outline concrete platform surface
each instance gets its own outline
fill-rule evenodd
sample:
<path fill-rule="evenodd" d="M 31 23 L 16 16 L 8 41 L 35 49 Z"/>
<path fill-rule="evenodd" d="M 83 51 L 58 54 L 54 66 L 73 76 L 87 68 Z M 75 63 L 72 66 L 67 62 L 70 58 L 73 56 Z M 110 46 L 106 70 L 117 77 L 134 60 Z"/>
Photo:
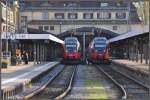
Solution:
<path fill-rule="evenodd" d="M 134 69 L 132 70 L 137 70 L 143 73 L 148 74 L 149 74 L 149 65 L 147 64 L 143 64 L 133 61 L 135 62 L 124 59 L 112 59 L 112 63 L 113 63 L 126 66 L 127 67 Z"/>
<path fill-rule="evenodd" d="M 30 67 L 34 65 L 34 62 L 30 62 L 27 64 L 22 64 L 14 66 L 8 66 L 8 68 L 2 68 L 1 71 L 3 73 L 10 73 L 16 71 L 21 70 L 25 68 Z"/>
<path fill-rule="evenodd" d="M 33 63 L 27 64 L 29 65 L 18 66 L 14 66 L 10 67 L 7 69 L 2 69 L 2 74 L 1 74 L 2 76 L 1 79 L 2 77 L 1 81 L 2 79 L 1 85 L 3 90 L 10 88 L 10 89 L 13 88 L 19 84 L 25 84 L 29 83 L 32 79 L 36 77 L 47 70 L 53 67 L 60 62 L 46 62 L 42 64 L 36 64 L 34 65 Z"/>

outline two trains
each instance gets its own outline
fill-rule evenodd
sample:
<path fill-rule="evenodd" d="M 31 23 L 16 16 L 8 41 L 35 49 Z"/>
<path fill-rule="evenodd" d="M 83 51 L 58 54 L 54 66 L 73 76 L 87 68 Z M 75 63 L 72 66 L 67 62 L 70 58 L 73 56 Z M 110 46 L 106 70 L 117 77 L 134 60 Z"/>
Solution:
<path fill-rule="evenodd" d="M 86 53 L 86 58 L 88 62 L 95 64 L 104 62 L 105 63 L 109 63 L 110 54 L 109 51 L 109 44 L 107 43 L 107 39 L 104 37 L 95 37 L 89 45 L 89 47 Z M 81 49 L 80 44 L 77 38 L 75 37 L 69 37 L 65 38 L 63 47 L 64 49 L 63 63 L 74 63 L 78 64 L 80 63 L 82 59 L 81 58 Z"/>

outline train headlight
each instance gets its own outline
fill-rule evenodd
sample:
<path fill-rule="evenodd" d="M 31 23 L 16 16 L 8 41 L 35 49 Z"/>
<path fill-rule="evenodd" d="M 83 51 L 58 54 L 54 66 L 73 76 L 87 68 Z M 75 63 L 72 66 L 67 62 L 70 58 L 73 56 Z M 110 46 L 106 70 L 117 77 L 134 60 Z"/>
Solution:
<path fill-rule="evenodd" d="M 64 51 L 68 53 L 68 50 L 66 50 Z"/>
<path fill-rule="evenodd" d="M 77 50 L 74 50 L 74 52 L 77 52 Z"/>

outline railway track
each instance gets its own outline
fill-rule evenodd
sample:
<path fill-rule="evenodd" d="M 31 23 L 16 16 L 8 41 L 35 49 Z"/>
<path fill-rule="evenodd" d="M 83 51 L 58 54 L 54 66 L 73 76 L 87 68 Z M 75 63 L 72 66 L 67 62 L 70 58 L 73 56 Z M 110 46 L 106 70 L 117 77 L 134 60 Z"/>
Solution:
<path fill-rule="evenodd" d="M 148 100 L 149 94 L 149 88 L 148 86 L 144 84 L 139 81 L 138 81 L 131 77 L 126 73 L 127 74 L 122 73 L 119 71 L 114 69 L 109 66 L 97 66 L 100 71 L 101 71 L 113 81 L 117 85 L 121 88 L 123 92 L 122 99 L 135 100 Z"/>
<path fill-rule="evenodd" d="M 74 81 L 72 88 L 70 92 L 64 99 L 67 100 L 96 100 L 94 99 L 99 100 L 118 100 L 119 97 L 120 99 L 121 93 L 120 95 L 120 91 L 116 85 L 109 80 L 107 80 L 109 79 L 102 74 L 104 73 L 100 73 L 94 66 L 90 65 L 79 65 L 77 68 L 75 76 Z"/>
<path fill-rule="evenodd" d="M 37 99 L 36 100 L 41 98 L 45 98 L 47 96 L 43 93 L 47 92 L 45 90 L 48 88 L 55 88 L 53 87 L 52 87 L 51 83 L 55 82 L 62 83 L 57 81 L 59 81 L 59 79 L 60 77 L 64 78 L 65 81 L 63 85 L 59 83 L 60 87 L 57 85 L 61 91 L 57 91 L 57 93 L 55 90 L 55 94 L 52 92 L 48 92 L 47 97 L 52 98 L 58 99 L 62 98 L 68 93 L 71 88 L 73 78 L 75 70 L 76 67 L 72 66 L 73 67 L 69 66 L 59 65 L 55 67 L 41 76 L 39 79 L 36 79 L 32 82 L 26 86 L 25 86 L 23 91 L 20 93 L 11 97 L 8 98 L 11 99 L 31 99 L 29 98 L 33 99 Z M 62 76 L 69 76 L 67 78 Z M 44 94 L 44 97 L 41 96 Z M 60 79 L 60 80 L 64 80 L 62 79 Z M 65 72 L 65 75 L 64 74 Z"/>
<path fill-rule="evenodd" d="M 50 99 L 61 99 L 63 98 L 68 94 L 72 87 L 72 84 L 74 76 L 76 70 L 76 66 L 65 66 L 64 70 L 54 79 L 56 80 L 54 80 L 48 85 L 47 86 L 43 91 L 36 95 L 32 98 L 30 99 L 34 99 L 38 100 L 36 99 L 41 98 L 48 100 L 47 99 L 49 100 Z"/>
<path fill-rule="evenodd" d="M 144 84 L 149 85 L 149 75 L 145 73 L 140 71 L 141 70 L 131 68 L 129 67 L 118 65 L 117 66 L 114 62 L 112 65 L 112 68 L 118 70 L 123 73 L 128 73 L 128 75 L 129 75 L 133 78 L 139 81 Z"/>

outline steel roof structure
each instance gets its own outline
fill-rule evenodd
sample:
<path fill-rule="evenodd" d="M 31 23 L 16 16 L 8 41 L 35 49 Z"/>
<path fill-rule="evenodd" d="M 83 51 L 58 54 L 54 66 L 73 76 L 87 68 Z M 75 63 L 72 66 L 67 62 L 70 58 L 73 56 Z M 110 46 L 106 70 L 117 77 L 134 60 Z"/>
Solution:
<path fill-rule="evenodd" d="M 122 40 L 136 36 L 144 34 L 149 32 L 149 27 L 147 26 L 143 28 L 143 30 L 137 28 L 137 29 L 130 31 L 126 33 L 122 34 L 118 36 L 108 40 L 109 42 L 113 42 L 117 41 Z"/>

